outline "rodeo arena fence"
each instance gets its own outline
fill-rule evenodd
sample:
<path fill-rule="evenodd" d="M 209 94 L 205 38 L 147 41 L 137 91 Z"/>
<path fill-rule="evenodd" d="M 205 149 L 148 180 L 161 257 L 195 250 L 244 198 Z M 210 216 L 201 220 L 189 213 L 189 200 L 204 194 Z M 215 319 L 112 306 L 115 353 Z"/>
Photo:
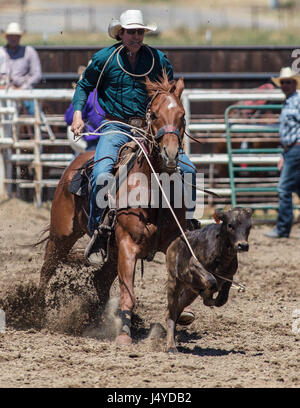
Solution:
<path fill-rule="evenodd" d="M 279 173 L 276 166 L 279 160 L 281 151 L 278 132 L 278 121 L 281 105 L 284 99 L 283 93 L 277 89 L 270 90 L 246 89 L 184 89 L 182 100 L 186 114 L 186 132 L 194 138 L 185 137 L 185 149 L 198 171 L 204 173 L 205 187 L 219 196 L 205 196 L 205 204 L 222 207 L 227 204 L 249 206 L 255 209 L 276 209 L 278 201 L 276 186 L 278 181 Z M 37 206 L 41 206 L 43 201 L 51 199 L 63 171 L 74 157 L 74 152 L 67 137 L 67 126 L 62 115 L 44 113 L 43 105 L 46 101 L 70 103 L 74 91 L 70 89 L 34 89 L 32 90 L 0 90 L 0 196 L 15 196 L 35 201 Z M 192 105 L 197 102 L 213 103 L 225 100 L 229 105 L 223 115 L 192 114 Z M 35 107 L 34 117 L 19 113 L 21 103 L 25 100 L 33 100 Z M 250 110 L 257 114 L 241 115 L 232 113 Z M 256 113 L 267 110 L 272 113 L 266 115 Z M 251 100 L 252 106 L 242 103 Z M 204 193 L 197 191 L 198 197 Z"/>

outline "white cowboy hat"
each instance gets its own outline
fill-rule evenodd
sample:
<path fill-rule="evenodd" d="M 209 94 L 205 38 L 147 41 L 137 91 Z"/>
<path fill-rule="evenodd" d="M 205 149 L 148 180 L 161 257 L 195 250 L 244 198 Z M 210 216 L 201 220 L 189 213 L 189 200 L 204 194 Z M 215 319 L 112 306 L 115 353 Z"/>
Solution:
<path fill-rule="evenodd" d="M 280 81 L 283 79 L 294 79 L 297 83 L 297 88 L 300 88 L 300 76 L 289 67 L 283 67 L 280 72 L 279 77 L 273 77 L 272 79 L 273 83 L 279 87 L 281 87 L 281 85 Z"/>
<path fill-rule="evenodd" d="M 14 22 L 13 22 L 8 25 L 6 30 L 5 33 L 7 35 L 22 35 L 23 33 L 19 24 L 20 23 Z"/>
<path fill-rule="evenodd" d="M 118 33 L 121 28 L 130 29 L 143 29 L 147 32 L 152 31 L 156 31 L 157 27 L 156 24 L 145 25 L 143 20 L 143 16 L 141 10 L 127 10 L 120 15 L 120 20 L 112 19 L 108 27 L 108 33 L 110 37 L 116 39 Z"/>

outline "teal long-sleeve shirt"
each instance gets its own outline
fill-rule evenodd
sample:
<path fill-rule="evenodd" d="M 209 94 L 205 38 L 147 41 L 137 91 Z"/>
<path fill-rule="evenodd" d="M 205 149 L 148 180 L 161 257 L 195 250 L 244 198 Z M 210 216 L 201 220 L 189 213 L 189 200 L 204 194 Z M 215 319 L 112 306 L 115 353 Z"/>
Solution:
<path fill-rule="evenodd" d="M 100 105 L 107 114 L 118 118 L 127 119 L 133 116 L 144 117 L 149 99 L 144 82 L 145 82 L 145 76 L 139 77 L 134 77 L 124 72 L 119 65 L 117 59 L 117 54 L 116 52 L 105 68 L 100 81 L 98 89 L 98 100 Z M 77 84 L 76 90 L 72 102 L 74 110 L 82 110 L 91 91 L 96 87 L 99 76 L 106 62 L 115 49 L 122 44 L 119 43 L 103 49 L 94 54 L 92 61 L 85 71 L 82 78 Z M 127 58 L 126 48 L 122 49 L 119 55 L 119 61 L 121 65 L 126 71 L 137 74 L 141 74 L 146 73 L 150 69 L 152 62 L 152 56 L 149 50 L 143 45 L 138 53 L 134 72 Z M 154 48 L 149 47 L 153 53 L 154 59 L 154 66 L 148 76 L 151 81 L 157 80 L 162 74 L 162 70 L 165 69 L 168 76 L 169 80 L 173 79 L 173 70 L 171 65 L 164 53 Z"/>

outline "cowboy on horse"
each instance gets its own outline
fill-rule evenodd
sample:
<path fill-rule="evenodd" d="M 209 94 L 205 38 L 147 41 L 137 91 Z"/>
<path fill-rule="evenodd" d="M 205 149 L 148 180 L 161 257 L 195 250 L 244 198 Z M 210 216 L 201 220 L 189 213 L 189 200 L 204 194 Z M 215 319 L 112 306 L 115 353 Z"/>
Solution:
<path fill-rule="evenodd" d="M 101 135 L 95 152 L 93 172 L 91 177 L 89 199 L 90 210 L 88 224 L 91 240 L 85 251 L 85 256 L 92 265 L 99 266 L 104 264 L 106 259 L 107 238 L 101 228 L 101 221 L 104 210 L 103 205 L 99 205 L 98 194 L 110 178 L 118 158 L 119 149 L 126 143 L 132 140 L 131 126 L 142 128 L 146 127 L 146 114 L 149 98 L 145 83 L 146 77 L 151 81 L 155 81 L 162 77 L 165 71 L 169 80 L 173 80 L 173 68 L 164 53 L 143 43 L 145 33 L 156 31 L 156 25 L 145 25 L 142 14 L 140 10 L 127 10 L 121 14 L 120 20 L 111 20 L 108 29 L 108 34 L 119 42 L 101 50 L 94 55 L 91 62 L 84 72 L 82 78 L 77 84 L 72 103 L 74 107 L 72 130 L 77 137 L 85 126 L 82 117 L 82 110 L 91 91 L 96 87 L 98 92 L 98 102 L 107 115 L 101 127 Z M 181 147 L 179 154 L 178 166 L 182 175 L 191 174 L 192 186 L 196 185 L 196 169 Z M 191 199 L 192 204 L 187 209 L 187 219 L 191 219 L 195 208 L 196 190 L 194 186 Z"/>

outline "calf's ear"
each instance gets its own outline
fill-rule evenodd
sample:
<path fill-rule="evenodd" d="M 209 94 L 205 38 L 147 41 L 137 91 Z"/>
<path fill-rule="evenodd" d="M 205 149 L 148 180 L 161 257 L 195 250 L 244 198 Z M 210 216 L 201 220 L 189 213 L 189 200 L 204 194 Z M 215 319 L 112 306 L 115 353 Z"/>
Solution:
<path fill-rule="evenodd" d="M 214 214 L 213 216 L 216 223 L 219 224 L 221 220 L 222 221 L 225 221 L 226 217 L 226 215 L 223 210 L 219 209 L 216 209 Z"/>

